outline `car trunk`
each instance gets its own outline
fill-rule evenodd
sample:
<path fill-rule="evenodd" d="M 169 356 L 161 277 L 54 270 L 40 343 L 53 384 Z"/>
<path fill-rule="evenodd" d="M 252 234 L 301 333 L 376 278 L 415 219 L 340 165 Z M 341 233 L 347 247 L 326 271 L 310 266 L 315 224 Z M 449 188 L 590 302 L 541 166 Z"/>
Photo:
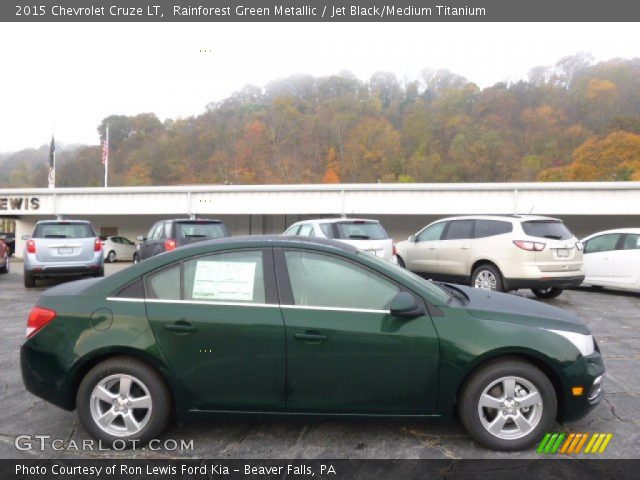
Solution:
<path fill-rule="evenodd" d="M 335 239 L 346 243 L 366 252 L 383 258 L 387 260 L 391 260 L 393 253 L 393 241 L 378 222 L 359 220 L 347 220 L 334 223 L 333 236 Z"/>
<path fill-rule="evenodd" d="M 545 243 L 545 248 L 541 251 L 535 251 L 536 262 L 541 272 L 565 272 L 578 271 L 581 269 L 583 262 L 581 251 L 576 247 L 577 240 L 562 222 L 553 220 L 536 220 L 522 223 L 524 232 L 531 237 L 535 237 L 534 241 Z"/>
<path fill-rule="evenodd" d="M 38 226 L 33 238 L 36 245 L 36 260 L 44 262 L 68 262 L 88 260 L 93 257 L 95 250 L 95 235 L 90 225 L 86 224 L 82 224 L 64 223 L 57 223 L 43 224 Z"/>

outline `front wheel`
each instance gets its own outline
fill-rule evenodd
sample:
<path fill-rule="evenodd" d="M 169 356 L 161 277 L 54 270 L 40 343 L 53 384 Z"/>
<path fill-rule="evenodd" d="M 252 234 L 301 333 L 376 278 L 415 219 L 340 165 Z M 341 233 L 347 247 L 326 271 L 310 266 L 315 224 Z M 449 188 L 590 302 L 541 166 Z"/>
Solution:
<path fill-rule="evenodd" d="M 539 298 L 545 299 L 549 299 L 558 297 L 564 290 L 563 288 L 555 287 L 548 287 L 546 288 L 537 288 L 531 289 L 534 294 Z"/>
<path fill-rule="evenodd" d="M 113 447 L 115 441 L 121 441 L 130 448 L 134 440 L 144 445 L 162 433 L 168 422 L 171 410 L 170 393 L 162 377 L 152 368 L 140 360 L 129 357 L 115 357 L 98 364 L 85 375 L 78 390 L 76 400 L 79 418 L 86 431 L 93 437 L 101 440 Z"/>
<path fill-rule="evenodd" d="M 109 252 L 107 256 L 107 260 L 109 263 L 113 263 L 116 262 L 116 254 L 113 250 Z"/>
<path fill-rule="evenodd" d="M 497 267 L 489 264 L 484 264 L 476 268 L 473 272 L 471 278 L 471 286 L 476 288 L 501 292 L 504 290 L 502 276 Z"/>
<path fill-rule="evenodd" d="M 482 445 L 495 450 L 513 451 L 520 450 L 533 446 L 544 433 L 552 429 L 557 413 L 557 400 L 554 388 L 546 375 L 536 367 L 529 363 L 515 358 L 508 358 L 489 363 L 470 377 L 462 386 L 458 410 L 461 421 L 471 436 Z"/>

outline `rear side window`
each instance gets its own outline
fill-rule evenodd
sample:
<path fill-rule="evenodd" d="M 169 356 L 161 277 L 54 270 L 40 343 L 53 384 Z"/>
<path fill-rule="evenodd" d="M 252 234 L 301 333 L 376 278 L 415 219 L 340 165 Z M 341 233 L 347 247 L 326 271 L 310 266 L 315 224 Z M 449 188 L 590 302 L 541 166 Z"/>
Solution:
<path fill-rule="evenodd" d="M 226 237 L 227 233 L 224 225 L 220 222 L 174 222 L 175 230 L 177 238 L 219 238 Z"/>
<path fill-rule="evenodd" d="M 640 235 L 636 234 L 627 234 L 624 241 L 623 245 L 623 249 L 626 250 L 640 249 Z"/>
<path fill-rule="evenodd" d="M 146 283 L 147 297 L 153 299 L 179 300 L 181 298 L 180 285 L 180 264 L 176 264 L 174 265 L 151 274 L 146 277 Z"/>
<path fill-rule="evenodd" d="M 593 238 L 587 241 L 584 249 L 584 253 L 586 254 L 610 251 L 615 250 L 621 234 L 605 234 Z"/>
<path fill-rule="evenodd" d="M 334 238 L 333 226 L 329 223 L 322 223 L 321 222 L 320 227 L 322 231 L 327 238 L 332 239 Z"/>
<path fill-rule="evenodd" d="M 484 238 L 503 234 L 507 233 L 512 232 L 513 228 L 512 224 L 509 222 L 493 220 L 475 220 L 475 238 Z"/>
<path fill-rule="evenodd" d="M 536 220 L 534 221 L 522 222 L 522 227 L 526 235 L 535 237 L 562 240 L 571 239 L 573 236 L 569 230 L 562 222 L 553 220 Z"/>
<path fill-rule="evenodd" d="M 95 237 L 96 235 L 90 224 L 86 223 L 76 223 L 60 222 L 58 223 L 49 223 L 37 225 L 33 236 L 35 238 L 86 238 Z"/>
<path fill-rule="evenodd" d="M 474 220 L 455 220 L 450 222 L 449 221 L 449 226 L 445 234 L 444 240 L 465 239 L 472 238 L 474 225 Z"/>
<path fill-rule="evenodd" d="M 340 222 L 335 224 L 337 236 L 334 238 L 349 240 L 379 240 L 388 239 L 389 237 L 387 233 L 381 225 L 377 222 L 352 221 L 354 222 Z"/>

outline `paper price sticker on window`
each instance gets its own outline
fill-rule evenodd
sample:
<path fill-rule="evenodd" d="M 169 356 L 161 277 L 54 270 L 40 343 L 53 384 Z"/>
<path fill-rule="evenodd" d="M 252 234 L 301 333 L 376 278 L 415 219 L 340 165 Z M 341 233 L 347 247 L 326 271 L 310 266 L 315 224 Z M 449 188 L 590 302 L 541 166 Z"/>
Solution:
<path fill-rule="evenodd" d="M 250 262 L 223 262 L 197 261 L 192 297 L 194 299 L 226 301 L 254 301 L 254 287 L 256 263 Z"/>

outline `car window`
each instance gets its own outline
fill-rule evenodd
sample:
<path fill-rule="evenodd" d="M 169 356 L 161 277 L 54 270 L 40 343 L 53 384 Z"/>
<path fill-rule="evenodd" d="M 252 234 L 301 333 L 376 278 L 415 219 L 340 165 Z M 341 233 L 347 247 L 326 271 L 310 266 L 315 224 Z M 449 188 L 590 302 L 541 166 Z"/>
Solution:
<path fill-rule="evenodd" d="M 306 223 L 308 224 L 302 224 L 298 233 L 298 235 L 302 236 L 313 237 L 314 235 L 314 231 L 313 226 L 314 225 Z"/>
<path fill-rule="evenodd" d="M 300 225 L 291 225 L 284 233 L 284 235 L 288 236 L 292 236 L 297 235 Z"/>
<path fill-rule="evenodd" d="M 161 238 L 165 239 L 167 238 L 171 238 L 173 237 L 172 228 L 172 222 L 166 222 L 164 223 L 164 227 L 165 228 L 161 229 Z"/>
<path fill-rule="evenodd" d="M 609 251 L 615 250 L 617 244 L 621 234 L 615 233 L 613 234 L 606 234 L 597 236 L 587 241 L 584 247 L 584 253 L 586 254 Z"/>
<path fill-rule="evenodd" d="M 112 242 L 116 243 L 117 244 L 121 244 L 122 242 L 120 238 L 121 237 L 111 237 Z"/>
<path fill-rule="evenodd" d="M 180 289 L 180 265 L 177 264 L 150 274 L 146 278 L 147 297 L 153 299 L 178 300 L 181 298 Z"/>
<path fill-rule="evenodd" d="M 464 239 L 468 239 L 473 237 L 474 220 L 456 220 L 449 222 L 449 226 L 445 234 L 444 239 L 445 240 Z"/>
<path fill-rule="evenodd" d="M 120 243 L 127 245 L 134 245 L 134 243 L 128 239 L 123 237 L 120 237 Z"/>
<path fill-rule="evenodd" d="M 226 237 L 227 233 L 223 224 L 219 222 L 205 221 L 192 221 L 188 222 L 175 222 L 176 238 L 219 238 Z"/>
<path fill-rule="evenodd" d="M 152 228 L 148 236 L 148 239 L 156 239 L 160 238 L 160 233 L 163 227 L 163 226 L 162 222 L 159 222 Z"/>
<path fill-rule="evenodd" d="M 429 241 L 440 240 L 443 231 L 446 225 L 446 222 L 441 222 L 430 226 L 421 232 L 416 238 L 416 242 Z"/>
<path fill-rule="evenodd" d="M 513 228 L 512 224 L 510 222 L 494 220 L 487 220 L 477 219 L 475 222 L 474 238 L 484 238 L 503 234 L 507 233 L 512 232 Z"/>
<path fill-rule="evenodd" d="M 184 295 L 187 300 L 201 300 L 227 302 L 266 303 L 263 258 L 261 251 L 238 251 L 240 252 L 221 253 L 195 258 L 184 263 Z"/>
<path fill-rule="evenodd" d="M 623 245 L 623 249 L 625 250 L 629 250 L 640 249 L 640 235 L 638 234 L 626 234 L 626 236 Z"/>
<path fill-rule="evenodd" d="M 328 223 L 320 223 L 320 228 L 325 236 L 330 239 L 333 239 L 334 237 L 333 227 L 332 224 Z"/>
<path fill-rule="evenodd" d="M 392 300 L 400 290 L 394 283 L 372 272 L 350 262 L 336 257 L 305 251 L 286 251 L 285 256 L 295 305 L 336 308 L 346 308 L 388 310 Z"/>
<path fill-rule="evenodd" d="M 561 221 L 553 220 L 537 220 L 531 221 L 522 222 L 522 227 L 525 234 L 535 237 L 562 240 L 570 239 L 574 236 L 565 225 Z"/>
<path fill-rule="evenodd" d="M 78 223 L 61 222 L 57 223 L 52 223 L 38 224 L 33 235 L 33 238 L 87 238 L 96 236 L 90 224 L 84 223 Z"/>
<path fill-rule="evenodd" d="M 377 222 L 356 221 L 348 222 L 338 222 L 335 224 L 337 232 L 337 237 L 335 238 L 350 240 L 379 240 L 388 239 L 389 237 L 387 233 L 381 225 Z"/>

